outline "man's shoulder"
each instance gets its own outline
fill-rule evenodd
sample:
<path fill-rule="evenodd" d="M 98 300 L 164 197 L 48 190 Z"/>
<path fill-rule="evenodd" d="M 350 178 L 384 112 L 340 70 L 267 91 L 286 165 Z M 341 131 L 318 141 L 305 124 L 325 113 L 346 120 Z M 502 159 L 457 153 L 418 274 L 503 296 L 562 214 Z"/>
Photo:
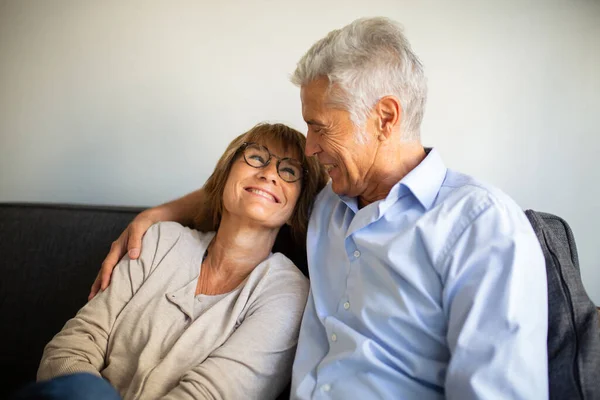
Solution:
<path fill-rule="evenodd" d="M 449 169 L 441 186 L 439 194 L 434 206 L 458 207 L 466 211 L 470 209 L 483 210 L 491 207 L 506 212 L 523 212 L 521 208 L 511 196 L 495 185 L 481 181 L 469 175 Z"/>
<path fill-rule="evenodd" d="M 440 189 L 439 195 L 434 204 L 425 214 L 419 222 L 422 231 L 427 233 L 427 240 L 431 249 L 435 249 L 430 257 L 439 268 L 438 272 L 445 277 L 445 267 L 448 256 L 457 252 L 470 251 L 476 248 L 483 248 L 494 243 L 519 243 L 531 248 L 538 242 L 524 211 L 511 196 L 492 184 L 480 181 L 473 177 L 459 172 L 448 170 L 447 175 Z"/>
<path fill-rule="evenodd" d="M 427 236 L 429 241 L 433 241 L 441 246 L 440 251 L 433 259 L 442 259 L 452 247 L 456 240 L 466 232 L 476 233 L 478 238 L 484 238 L 493 235 L 505 237 L 517 232 L 524 232 L 528 235 L 534 235 L 523 209 L 509 195 L 499 188 L 491 184 L 483 182 L 469 175 L 452 170 L 448 170 L 437 197 L 432 206 L 422 215 L 417 224 Z"/>

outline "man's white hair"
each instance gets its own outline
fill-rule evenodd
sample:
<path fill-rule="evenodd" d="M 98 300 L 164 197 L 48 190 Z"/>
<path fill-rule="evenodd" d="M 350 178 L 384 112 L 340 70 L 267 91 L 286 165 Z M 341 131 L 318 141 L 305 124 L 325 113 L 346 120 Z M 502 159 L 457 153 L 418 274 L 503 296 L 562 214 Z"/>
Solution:
<path fill-rule="evenodd" d="M 322 77 L 329 79 L 328 101 L 350 113 L 352 121 L 359 130 L 363 126 L 373 107 L 383 97 L 393 95 L 399 99 L 402 109 L 401 131 L 403 140 L 419 140 L 421 124 L 425 107 L 427 92 L 426 80 L 421 62 L 414 53 L 399 24 L 391 19 L 381 17 L 357 19 L 343 28 L 331 31 L 327 36 L 315 43 L 299 61 L 291 79 L 295 85 L 302 86 Z"/>

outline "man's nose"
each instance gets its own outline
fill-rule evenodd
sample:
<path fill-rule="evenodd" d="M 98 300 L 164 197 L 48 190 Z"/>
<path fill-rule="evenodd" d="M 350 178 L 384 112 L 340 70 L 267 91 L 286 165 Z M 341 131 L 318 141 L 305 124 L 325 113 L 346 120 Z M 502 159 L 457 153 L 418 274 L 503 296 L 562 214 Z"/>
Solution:
<path fill-rule="evenodd" d="M 317 142 L 318 140 L 318 135 L 309 129 L 307 133 L 305 152 L 306 156 L 313 156 L 319 152 L 320 148 Z"/>

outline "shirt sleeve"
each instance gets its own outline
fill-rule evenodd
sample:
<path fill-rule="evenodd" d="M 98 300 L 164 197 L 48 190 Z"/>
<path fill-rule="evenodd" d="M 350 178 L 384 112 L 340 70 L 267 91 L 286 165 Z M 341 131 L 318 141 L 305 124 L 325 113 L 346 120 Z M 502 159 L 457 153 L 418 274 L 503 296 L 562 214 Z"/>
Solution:
<path fill-rule="evenodd" d="M 205 360 L 182 377 L 178 385 L 169 392 L 163 399 L 173 400 L 214 399 L 274 399 L 289 382 L 294 354 L 296 347 L 299 328 L 308 290 L 308 281 L 294 273 L 294 279 L 279 279 L 263 292 L 239 327 L 222 346 L 217 349 Z"/>
<path fill-rule="evenodd" d="M 493 204 L 479 213 L 460 235 L 446 257 L 445 287 L 443 295 L 445 311 L 448 317 L 447 341 L 451 352 L 451 357 L 446 376 L 445 388 L 447 399 L 492 399 L 499 398 L 522 399 L 548 399 L 548 383 L 546 339 L 547 335 L 547 289 L 545 263 L 539 243 L 526 217 L 517 206 Z"/>
<path fill-rule="evenodd" d="M 106 351 L 110 333 L 115 322 L 121 312 L 139 288 L 149 272 L 156 252 L 159 227 L 155 225 L 148 230 L 143 239 L 141 255 L 135 260 L 131 260 L 127 255 L 116 265 L 111 278 L 111 283 L 105 291 L 101 292 L 79 310 L 74 318 L 70 319 L 45 347 L 37 374 L 37 381 L 47 380 L 62 375 L 85 372 L 100 376 L 100 371 L 104 368 Z"/>

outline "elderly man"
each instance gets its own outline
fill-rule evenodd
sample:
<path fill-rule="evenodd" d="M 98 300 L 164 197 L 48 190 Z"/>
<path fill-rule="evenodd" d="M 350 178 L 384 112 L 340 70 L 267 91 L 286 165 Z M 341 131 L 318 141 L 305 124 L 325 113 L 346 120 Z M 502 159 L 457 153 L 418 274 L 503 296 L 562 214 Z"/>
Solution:
<path fill-rule="evenodd" d="M 540 399 L 548 397 L 546 336 L 547 332 L 547 301 L 545 263 L 536 237 L 522 209 L 502 191 L 446 167 L 438 151 L 424 148 L 420 141 L 420 128 L 426 97 L 426 83 L 423 68 L 396 22 L 383 18 L 359 19 L 316 42 L 299 62 L 292 81 L 300 86 L 303 116 L 308 126 L 306 154 L 316 156 L 328 171 L 332 180 L 318 196 L 312 209 L 307 240 L 307 260 L 312 284 L 302 323 L 293 372 L 291 397 L 301 399 L 318 398 L 353 399 Z M 139 251 L 140 236 L 150 224 L 160 219 L 175 219 L 185 223 L 203 198 L 200 191 L 140 214 L 115 243 L 90 294 L 107 285 L 112 267 L 128 246 L 133 258 Z"/>

